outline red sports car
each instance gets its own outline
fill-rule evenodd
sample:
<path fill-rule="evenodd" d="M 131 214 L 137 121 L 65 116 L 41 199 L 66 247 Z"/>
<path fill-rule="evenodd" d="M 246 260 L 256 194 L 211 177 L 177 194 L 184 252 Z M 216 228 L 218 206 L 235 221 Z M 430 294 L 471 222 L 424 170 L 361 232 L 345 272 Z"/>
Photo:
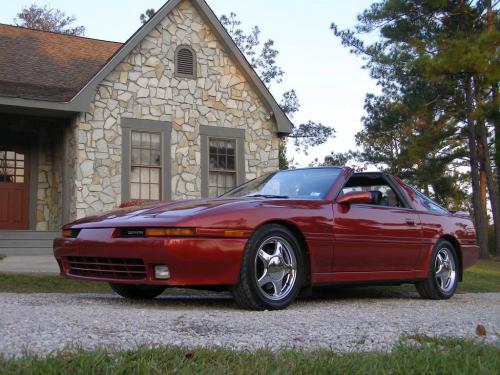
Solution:
<path fill-rule="evenodd" d="M 323 284 L 360 283 L 366 284 L 389 283 L 394 284 L 413 283 L 423 298 L 446 299 L 453 295 L 465 269 L 475 262 L 479 254 L 472 222 L 465 214 L 449 211 L 395 177 L 382 173 L 356 173 L 350 168 L 327 167 L 279 171 L 254 179 L 215 199 L 200 199 L 159 203 L 147 206 L 133 207 L 75 221 L 63 227 L 63 237 L 54 240 L 54 253 L 63 274 L 73 278 L 108 282 L 117 293 L 126 298 L 154 298 L 170 286 L 181 286 L 230 289 L 239 306 L 256 310 L 285 308 L 296 298 L 301 289 Z"/>

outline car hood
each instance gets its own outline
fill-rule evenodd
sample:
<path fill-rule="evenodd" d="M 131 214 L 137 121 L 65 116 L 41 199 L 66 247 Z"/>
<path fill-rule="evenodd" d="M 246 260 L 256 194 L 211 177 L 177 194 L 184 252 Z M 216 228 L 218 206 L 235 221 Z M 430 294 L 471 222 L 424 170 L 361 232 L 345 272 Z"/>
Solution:
<path fill-rule="evenodd" d="M 65 228 L 71 227 L 75 228 L 108 227 L 139 225 L 152 225 L 160 219 L 163 225 L 176 224 L 187 220 L 197 215 L 213 210 L 218 207 L 222 206 L 235 205 L 244 202 L 249 203 L 263 200 L 256 198 L 243 197 L 241 198 L 222 198 L 185 200 L 172 202 L 166 202 L 129 207 L 116 210 L 99 215 L 92 216 L 77 220 L 65 226 Z"/>

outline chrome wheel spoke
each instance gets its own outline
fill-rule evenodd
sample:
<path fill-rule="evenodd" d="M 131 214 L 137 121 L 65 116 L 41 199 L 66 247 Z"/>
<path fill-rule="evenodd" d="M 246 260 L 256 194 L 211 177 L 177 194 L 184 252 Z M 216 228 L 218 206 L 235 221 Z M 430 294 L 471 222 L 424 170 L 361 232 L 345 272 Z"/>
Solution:
<path fill-rule="evenodd" d="M 269 262 L 272 257 L 271 255 L 266 252 L 262 249 L 259 249 L 257 253 L 258 257 L 263 261 L 266 268 Z"/>
<path fill-rule="evenodd" d="M 263 275 L 257 280 L 258 285 L 261 287 L 271 282 L 272 282 L 272 280 L 267 272 L 267 270 L 265 270 Z"/>
<path fill-rule="evenodd" d="M 443 277 L 447 272 L 447 270 L 443 267 L 441 266 L 436 272 L 436 276 L 441 277 Z"/>
<path fill-rule="evenodd" d="M 293 266 L 289 264 L 285 264 L 284 267 L 284 271 L 285 275 L 291 274 L 295 272 L 296 270 L 297 269 Z"/>
<path fill-rule="evenodd" d="M 274 289 L 274 294 L 275 296 L 279 296 L 282 292 L 283 288 L 283 280 L 281 279 L 277 279 L 279 280 L 273 280 L 272 282 Z"/>
<path fill-rule="evenodd" d="M 278 240 L 277 242 L 276 240 L 274 251 L 272 255 L 274 257 L 278 257 L 283 258 L 283 244 Z"/>

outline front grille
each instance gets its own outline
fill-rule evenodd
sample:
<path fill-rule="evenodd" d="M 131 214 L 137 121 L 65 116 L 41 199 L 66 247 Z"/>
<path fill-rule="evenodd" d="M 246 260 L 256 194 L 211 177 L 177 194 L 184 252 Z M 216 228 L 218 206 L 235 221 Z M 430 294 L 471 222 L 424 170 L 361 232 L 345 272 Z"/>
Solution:
<path fill-rule="evenodd" d="M 65 260 L 69 267 L 69 274 L 77 276 L 96 277 L 131 280 L 141 280 L 146 278 L 146 268 L 142 259 L 126 258 L 87 257 L 73 256 L 68 256 Z"/>

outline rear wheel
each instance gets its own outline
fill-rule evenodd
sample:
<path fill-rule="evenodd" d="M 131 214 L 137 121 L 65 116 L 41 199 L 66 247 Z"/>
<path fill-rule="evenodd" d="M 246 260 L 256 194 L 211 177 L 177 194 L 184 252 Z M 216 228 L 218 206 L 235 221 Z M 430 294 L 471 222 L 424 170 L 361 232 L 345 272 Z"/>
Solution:
<path fill-rule="evenodd" d="M 243 259 L 240 275 L 240 282 L 232 290 L 236 302 L 244 308 L 252 310 L 277 309 L 283 309 L 293 302 L 300 290 L 304 276 L 304 259 L 298 241 L 290 231 L 281 225 L 272 224 L 264 226 L 254 233 L 248 242 Z"/>
<path fill-rule="evenodd" d="M 149 285 L 118 284 L 110 283 L 110 287 L 119 295 L 125 298 L 130 299 L 152 299 L 156 297 L 162 293 L 166 288 L 165 286 Z"/>
<path fill-rule="evenodd" d="M 452 244 L 445 240 L 440 240 L 434 248 L 427 280 L 416 283 L 416 288 L 421 297 L 431 299 L 447 299 L 453 296 L 457 288 L 459 276 L 459 270 L 456 252 Z"/>

